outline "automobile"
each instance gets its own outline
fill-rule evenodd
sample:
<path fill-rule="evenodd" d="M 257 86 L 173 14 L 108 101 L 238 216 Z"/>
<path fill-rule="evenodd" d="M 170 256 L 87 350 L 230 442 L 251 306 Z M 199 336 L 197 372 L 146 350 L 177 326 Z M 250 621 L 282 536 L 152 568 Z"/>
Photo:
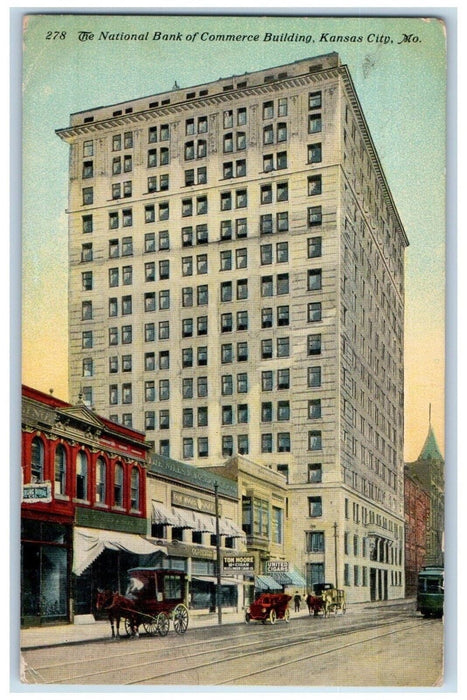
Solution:
<path fill-rule="evenodd" d="M 283 620 L 287 623 L 289 622 L 290 612 L 288 606 L 291 596 L 284 594 L 273 594 L 263 593 L 247 608 L 245 616 L 246 624 L 254 620 L 259 620 L 265 625 L 267 621 L 271 624 L 275 624 L 277 620 Z"/>

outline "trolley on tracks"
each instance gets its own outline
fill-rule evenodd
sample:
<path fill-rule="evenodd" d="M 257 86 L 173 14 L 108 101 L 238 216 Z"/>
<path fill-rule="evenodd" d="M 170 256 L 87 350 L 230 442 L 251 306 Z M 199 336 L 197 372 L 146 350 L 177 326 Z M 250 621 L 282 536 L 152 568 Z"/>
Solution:
<path fill-rule="evenodd" d="M 265 625 L 267 621 L 274 625 L 277 620 L 283 620 L 287 623 L 289 622 L 290 612 L 288 606 L 291 596 L 284 594 L 268 594 L 264 593 L 259 596 L 247 609 L 244 620 L 248 623 L 253 620 L 259 620 Z"/>
<path fill-rule="evenodd" d="M 424 567 L 418 574 L 417 600 L 416 609 L 425 617 L 442 617 L 444 610 L 444 568 L 440 566 L 433 566 L 429 567 Z"/>
<path fill-rule="evenodd" d="M 184 634 L 188 628 L 189 618 L 188 610 L 184 602 L 185 598 L 185 571 L 150 568 L 133 568 L 128 571 L 129 581 L 125 595 L 103 591 L 98 594 L 96 609 L 108 613 L 114 638 L 114 622 L 116 622 L 116 632 L 118 637 L 120 619 L 124 620 L 125 633 L 129 636 L 137 636 L 141 624 L 148 635 L 167 636 L 171 624 L 176 634 Z"/>

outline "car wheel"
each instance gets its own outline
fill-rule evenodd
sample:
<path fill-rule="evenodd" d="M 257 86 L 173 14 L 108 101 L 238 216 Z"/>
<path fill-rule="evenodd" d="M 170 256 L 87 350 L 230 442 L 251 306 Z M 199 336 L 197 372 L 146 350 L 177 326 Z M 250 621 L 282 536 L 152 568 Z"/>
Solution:
<path fill-rule="evenodd" d="M 270 612 L 269 616 L 269 620 L 272 625 L 275 624 L 277 618 L 276 613 L 277 612 L 273 609 L 271 609 Z"/>

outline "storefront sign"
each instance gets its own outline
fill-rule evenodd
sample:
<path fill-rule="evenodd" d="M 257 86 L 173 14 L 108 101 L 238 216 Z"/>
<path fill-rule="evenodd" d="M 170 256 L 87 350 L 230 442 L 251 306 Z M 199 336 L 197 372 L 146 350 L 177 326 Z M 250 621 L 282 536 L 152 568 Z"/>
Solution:
<path fill-rule="evenodd" d="M 287 561 L 275 560 L 266 562 L 266 573 L 281 572 L 289 572 L 289 562 Z"/>
<path fill-rule="evenodd" d="M 179 542 L 175 540 L 174 541 L 167 543 L 168 556 L 189 557 L 199 559 L 214 560 L 216 556 L 216 552 L 213 548 L 211 549 L 193 546 L 194 545 Z"/>
<path fill-rule="evenodd" d="M 254 556 L 223 556 L 223 567 L 224 571 L 233 572 L 254 572 Z"/>
<path fill-rule="evenodd" d="M 215 515 L 215 502 L 204 498 L 176 491 L 172 491 L 171 500 L 172 505 L 183 507 L 198 511 Z"/>
<path fill-rule="evenodd" d="M 52 495 L 51 482 L 41 482 L 43 483 L 25 484 L 23 486 L 23 502 L 28 503 L 44 502 L 49 503 L 52 499 Z"/>

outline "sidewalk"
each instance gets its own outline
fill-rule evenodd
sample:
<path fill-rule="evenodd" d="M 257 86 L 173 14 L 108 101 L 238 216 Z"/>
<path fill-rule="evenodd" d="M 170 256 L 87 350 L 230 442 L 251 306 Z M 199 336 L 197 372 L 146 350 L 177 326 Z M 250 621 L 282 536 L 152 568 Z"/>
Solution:
<path fill-rule="evenodd" d="M 93 641 L 110 640 L 110 625 L 108 621 L 94 621 L 86 624 L 71 624 L 28 628 L 20 630 L 20 646 L 22 650 L 69 644 L 79 644 Z M 396 599 L 396 600 L 356 603 L 347 608 L 347 613 L 360 612 L 366 608 L 387 607 L 411 603 L 413 599 Z M 193 629 L 218 626 L 218 613 L 206 613 L 204 614 L 191 614 L 188 629 Z M 244 622 L 245 618 L 244 610 L 237 612 L 222 612 L 222 626 L 230 624 L 239 624 Z M 307 617 L 309 613 L 304 603 L 299 613 L 291 610 L 291 621 L 299 617 Z M 123 620 L 120 625 L 122 636 L 125 636 Z"/>

